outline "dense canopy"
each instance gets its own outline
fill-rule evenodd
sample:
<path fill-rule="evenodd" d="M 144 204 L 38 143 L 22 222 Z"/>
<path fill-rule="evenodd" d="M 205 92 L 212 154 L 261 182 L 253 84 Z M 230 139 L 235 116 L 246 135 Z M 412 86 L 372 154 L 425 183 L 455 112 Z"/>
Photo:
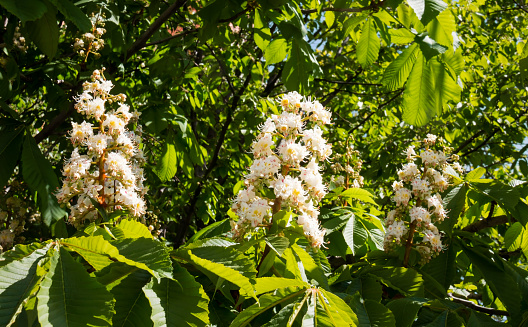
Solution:
<path fill-rule="evenodd" d="M 276 0 L 151 0 L 1 0 L 0 71 L 0 325 L 239 326 L 441 326 L 528 325 L 528 122 L 528 6 L 522 1 L 476 0 L 374 0 L 370 1 Z"/>

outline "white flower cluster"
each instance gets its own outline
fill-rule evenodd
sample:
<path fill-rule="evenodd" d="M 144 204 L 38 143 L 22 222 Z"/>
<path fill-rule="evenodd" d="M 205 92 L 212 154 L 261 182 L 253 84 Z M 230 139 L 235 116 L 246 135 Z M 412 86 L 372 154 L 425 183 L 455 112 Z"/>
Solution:
<path fill-rule="evenodd" d="M 79 53 L 79 55 L 86 58 L 90 53 L 94 54 L 97 58 L 100 56 L 98 52 L 100 50 L 104 47 L 104 39 L 101 37 L 107 32 L 104 28 L 104 20 L 103 22 L 104 15 L 97 14 L 97 15 L 92 14 L 91 20 L 92 24 L 92 31 L 87 33 L 83 34 L 81 38 L 77 38 L 73 46 L 74 51 Z"/>
<path fill-rule="evenodd" d="M 40 220 L 40 213 L 36 212 L 26 200 L 18 195 L 28 188 L 20 183 L 13 179 L 12 179 L 6 188 L 7 192 L 0 193 L 0 252 L 10 250 L 13 245 L 24 242 L 25 238 L 22 234 L 26 229 L 26 225 L 32 224 Z"/>
<path fill-rule="evenodd" d="M 125 94 L 113 95 L 109 93 L 113 86 L 112 82 L 104 78 L 103 73 L 97 70 L 92 75 L 92 82 L 87 82 L 83 84 L 84 91 L 77 99 L 75 107 L 78 112 L 95 120 L 95 125 L 85 121 L 79 124 L 73 122 L 69 138 L 76 147 L 73 151 L 71 157 L 65 164 L 63 170 L 64 179 L 62 187 L 56 194 L 60 203 L 69 203 L 76 196 L 76 204 L 71 204 L 69 222 L 76 226 L 82 225 L 86 220 L 92 221 L 98 217 L 97 209 L 93 205 L 92 200 L 96 201 L 109 212 L 116 210 L 127 209 L 134 217 L 139 217 L 145 213 L 146 209 L 143 197 L 147 190 L 143 183 L 143 169 L 139 166 L 145 162 L 142 150 L 138 148 L 140 141 L 141 125 L 136 126 L 135 132 L 126 127 L 137 120 L 139 113 L 130 111 L 129 106 L 124 102 L 126 98 Z M 83 147 L 85 154 L 79 153 Z"/>
<path fill-rule="evenodd" d="M 452 164 L 448 163 L 448 158 L 445 153 L 451 149 L 446 147 L 438 151 L 433 148 L 438 143 L 436 135 L 428 134 L 424 142 L 425 148 L 418 156 L 413 146 L 409 146 L 404 153 L 408 162 L 398 173 L 399 181 L 395 181 L 392 186 L 394 191 L 393 200 L 396 204 L 396 208 L 387 214 L 386 223 L 387 228 L 385 236 L 384 244 L 387 251 L 415 236 L 421 236 L 421 240 L 415 248 L 422 254 L 422 262 L 426 262 L 442 250 L 441 236 L 437 227 L 433 224 L 448 218 L 447 213 L 443 206 L 442 198 L 439 193 L 445 191 L 449 185 L 450 177 L 444 170 L 449 166 L 462 173 L 462 167 L 456 161 Z M 452 155 L 451 160 L 458 161 L 458 156 Z M 415 160 L 421 161 L 421 165 L 416 165 Z"/>
<path fill-rule="evenodd" d="M 297 224 L 302 226 L 305 234 L 313 247 L 318 248 L 323 244 L 325 232 L 320 226 L 318 219 L 319 212 L 316 206 L 327 193 L 320 171 L 319 162 L 326 160 L 332 153 L 332 148 L 322 136 L 323 132 L 320 126 L 330 123 L 331 113 L 324 108 L 319 102 L 304 98 L 296 92 L 290 92 L 282 97 L 280 102 L 284 111 L 279 115 L 272 115 L 260 128 L 261 133 L 253 143 L 252 150 L 255 159 L 244 179 L 246 188 L 238 193 L 232 204 L 232 209 L 238 216 L 238 221 L 232 221 L 232 229 L 235 238 L 241 238 L 252 228 L 260 226 L 267 226 L 271 223 L 272 215 L 284 208 L 297 214 Z M 266 192 L 271 189 L 276 199 L 270 199 L 265 196 Z M 312 128 L 307 128 L 307 122 L 312 124 Z"/>
<path fill-rule="evenodd" d="M 25 39 L 20 32 L 20 28 L 17 26 L 13 35 L 13 44 L 15 48 L 22 52 L 25 52 L 27 49 L 26 41 Z"/>
<path fill-rule="evenodd" d="M 334 183 L 336 187 L 353 188 L 361 188 L 364 184 L 364 178 L 360 174 L 363 162 L 359 157 L 359 151 L 355 150 L 353 144 L 348 144 L 348 139 L 347 142 L 337 142 L 338 147 L 346 149 L 344 155 L 336 153 L 333 159 L 334 163 L 330 166 L 334 174 L 331 179 Z"/>

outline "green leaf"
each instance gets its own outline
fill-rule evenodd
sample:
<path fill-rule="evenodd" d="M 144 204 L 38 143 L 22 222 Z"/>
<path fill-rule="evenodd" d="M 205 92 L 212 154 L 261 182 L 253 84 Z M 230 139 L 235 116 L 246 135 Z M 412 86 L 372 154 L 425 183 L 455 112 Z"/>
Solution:
<path fill-rule="evenodd" d="M 358 319 L 358 326 L 374 326 L 385 327 L 395 326 L 396 321 L 392 311 L 380 303 L 372 300 L 363 300 L 357 292 L 350 303 L 356 314 Z"/>
<path fill-rule="evenodd" d="M 256 275 L 256 271 L 251 262 L 241 253 L 231 248 L 229 249 L 218 247 L 206 247 L 191 250 L 183 249 L 179 249 L 172 252 L 172 256 L 176 259 L 180 259 L 194 265 L 210 278 L 215 284 L 218 278 L 222 278 L 239 287 L 241 291 L 255 298 L 254 289 L 249 279 L 246 275 L 253 277 Z"/>
<path fill-rule="evenodd" d="M 439 62 L 437 58 L 433 58 L 428 63 L 431 68 L 431 73 L 432 73 L 435 91 L 435 102 L 437 106 L 437 112 L 441 113 L 445 104 L 449 101 L 456 103 L 460 101 L 461 88 L 449 74 L 446 70 L 443 63 Z"/>
<path fill-rule="evenodd" d="M 434 57 L 446 52 L 447 47 L 440 44 L 430 37 L 427 32 L 425 32 L 415 36 L 415 42 L 419 45 L 422 52 L 426 59 L 429 60 Z"/>
<path fill-rule="evenodd" d="M 440 44 L 452 48 L 453 46 L 453 38 L 452 33 L 456 31 L 456 25 L 454 17 L 450 10 L 444 10 L 435 18 L 431 21 L 427 27 L 427 31 L 430 37 Z"/>
<path fill-rule="evenodd" d="M 286 278 L 278 277 L 261 277 L 257 278 L 254 286 L 255 288 L 255 295 L 258 296 L 270 292 L 274 291 L 279 288 L 288 287 L 309 287 L 310 285 L 302 280 Z M 241 292 L 242 295 L 250 296 L 249 294 L 245 294 Z"/>
<path fill-rule="evenodd" d="M 412 32 L 405 28 L 401 28 L 399 29 L 391 29 L 390 28 L 389 33 L 391 37 L 391 42 L 395 43 L 396 44 L 407 44 L 414 41 L 415 40 L 415 36 Z"/>
<path fill-rule="evenodd" d="M 331 28 L 335 21 L 335 13 L 332 11 L 326 11 L 325 14 L 325 22 L 328 28 Z"/>
<path fill-rule="evenodd" d="M 519 201 L 520 195 L 518 189 L 514 188 L 499 181 L 480 179 L 476 180 L 472 180 L 470 184 L 474 189 L 481 193 L 486 195 L 507 209 L 513 210 Z"/>
<path fill-rule="evenodd" d="M 349 17 L 343 24 L 344 36 L 345 37 L 350 36 L 353 31 L 354 31 L 355 27 L 365 20 L 366 16 L 360 15 L 356 16 Z"/>
<path fill-rule="evenodd" d="M 422 297 L 424 293 L 422 276 L 414 270 L 400 267 L 392 268 L 388 267 L 381 269 L 376 269 L 369 272 L 373 275 L 372 276 L 387 286 L 392 288 L 408 296 L 415 296 Z"/>
<path fill-rule="evenodd" d="M 316 58 L 313 53 L 313 51 L 309 45 L 302 39 L 294 39 L 292 42 L 292 47 L 289 57 L 284 67 L 282 76 L 285 78 L 285 86 L 290 90 L 296 90 L 302 92 L 309 86 L 310 78 L 321 73 L 321 69 Z"/>
<path fill-rule="evenodd" d="M 408 0 L 408 3 L 412 9 L 413 9 L 417 16 L 424 25 L 425 26 L 441 12 L 448 6 L 443 0 Z"/>
<path fill-rule="evenodd" d="M 421 269 L 428 274 L 438 282 L 443 288 L 445 293 L 449 288 L 456 275 L 456 267 L 455 262 L 457 253 L 456 253 L 451 245 L 448 249 L 441 252 L 438 256 L 434 258 Z M 426 279 L 425 284 L 426 288 L 428 287 Z"/>
<path fill-rule="evenodd" d="M 152 308 L 142 289 L 152 278 L 151 274 L 144 270 L 137 269 L 121 280 L 109 290 L 115 298 L 115 313 L 112 319 L 113 326 L 152 326 L 153 324 L 151 318 Z"/>
<path fill-rule="evenodd" d="M 42 1 L 38 0 L 23 1 L 15 0 L 0 0 L 0 5 L 8 11 L 19 18 L 22 23 L 38 19 L 43 16 L 47 9 L 46 5 Z"/>
<path fill-rule="evenodd" d="M 160 159 L 156 165 L 155 172 L 162 182 L 170 181 L 175 175 L 177 171 L 178 158 L 175 147 L 173 143 L 172 137 L 168 136 L 162 153 Z"/>
<path fill-rule="evenodd" d="M 59 187 L 59 183 L 50 163 L 42 154 L 33 137 L 28 132 L 25 137 L 22 155 L 22 171 L 24 179 L 32 190 L 38 192 L 39 205 L 43 220 L 48 227 L 51 223 L 65 216 L 66 212 L 60 208 L 55 197 L 52 193 Z"/>
<path fill-rule="evenodd" d="M 265 240 L 272 250 L 276 252 L 280 257 L 288 247 L 290 244 L 288 238 L 280 236 L 274 236 L 276 237 L 266 238 Z"/>
<path fill-rule="evenodd" d="M 341 193 L 339 196 L 349 199 L 354 199 L 369 203 L 376 205 L 378 204 L 373 200 L 374 195 L 368 191 L 364 189 L 360 188 L 349 188 Z"/>
<path fill-rule="evenodd" d="M 50 0 L 64 16 L 67 19 L 74 23 L 78 27 L 80 31 L 85 33 L 92 31 L 92 24 L 90 19 L 74 4 L 67 0 Z"/>
<path fill-rule="evenodd" d="M 221 235 L 231 230 L 230 222 L 230 218 L 227 218 L 209 225 L 202 229 L 201 229 L 196 233 L 189 239 L 188 243 L 191 243 L 201 239 L 208 238 Z"/>
<path fill-rule="evenodd" d="M 264 52 L 270 42 L 271 38 L 271 33 L 269 28 L 265 26 L 262 17 L 262 12 L 259 10 L 255 10 L 255 16 L 253 28 L 254 28 L 254 38 L 255 42 L 259 48 Z"/>
<path fill-rule="evenodd" d="M 359 222 L 355 215 L 351 215 L 348 221 L 343 230 L 343 236 L 347 244 L 351 250 L 353 255 L 355 255 L 356 251 L 364 245 L 367 239 L 368 235 L 364 225 Z"/>
<path fill-rule="evenodd" d="M 248 307 L 238 314 L 230 326 L 233 327 L 240 327 L 247 326 L 254 318 L 277 305 L 290 302 L 304 293 L 307 287 L 285 287 L 276 289 L 276 291 L 271 294 L 262 295 L 258 300 L 258 302 Z"/>
<path fill-rule="evenodd" d="M 172 271 L 171 262 L 168 250 L 161 242 L 148 238 L 139 238 L 135 239 L 128 239 L 113 241 L 110 243 L 118 249 L 120 256 L 116 257 L 116 259 L 125 263 L 148 271 L 157 278 L 172 276 Z"/>
<path fill-rule="evenodd" d="M 425 63 L 425 59 L 423 55 L 419 54 L 411 72 L 405 88 L 403 101 L 404 107 L 403 119 L 409 124 L 416 126 L 423 126 L 436 115 L 437 111 L 436 109 L 434 85 L 432 79 L 430 67 Z"/>
<path fill-rule="evenodd" d="M 389 64 L 384 73 L 382 83 L 390 90 L 396 90 L 403 87 L 408 78 L 415 63 L 419 54 L 418 44 L 413 44 L 402 52 L 394 61 Z"/>
<path fill-rule="evenodd" d="M 318 284 L 318 285 L 328 290 L 328 281 L 320 265 L 316 264 L 313 258 L 303 249 L 297 244 L 292 244 L 291 248 L 301 261 L 306 274 L 309 281 L 314 279 Z"/>
<path fill-rule="evenodd" d="M 426 301 L 425 299 L 410 297 L 412 298 L 404 298 L 393 300 L 387 303 L 386 307 L 390 309 L 395 317 L 396 327 L 411 327 L 419 311 L 422 306 Z"/>
<path fill-rule="evenodd" d="M 118 250 L 101 236 L 80 237 L 77 237 L 61 240 L 60 243 L 67 248 L 76 252 L 80 255 L 96 270 L 101 270 L 108 266 L 114 262 L 109 258 L 114 257 L 119 257 L 119 253 Z"/>
<path fill-rule="evenodd" d="M 143 290 L 152 307 L 152 314 L 151 318 L 155 327 L 160 326 L 205 326 L 209 324 L 208 309 L 208 305 L 209 299 L 205 293 L 201 285 L 195 281 L 193 277 L 184 269 L 175 263 L 174 268 L 174 279 L 162 278 L 159 282 L 154 279 L 143 288 Z"/>
<path fill-rule="evenodd" d="M 341 298 L 334 294 L 328 291 L 319 288 L 319 294 L 323 296 L 323 301 L 320 301 L 323 305 L 329 316 L 334 317 L 334 321 L 342 320 L 346 325 L 353 326 L 358 326 L 358 320 L 356 315 L 347 303 L 344 302 Z M 340 327 L 343 324 L 339 324 Z"/>
<path fill-rule="evenodd" d="M 37 308 L 39 321 L 42 325 L 53 326 L 111 326 L 111 319 L 114 312 L 114 300 L 112 296 L 106 289 L 87 273 L 84 267 L 72 258 L 66 249 L 61 247 L 53 250 L 50 269 L 44 278 L 37 296 L 38 301 Z"/>
<path fill-rule="evenodd" d="M 15 168 L 20 157 L 20 150 L 24 139 L 23 135 L 24 125 L 17 121 L 12 119 L 0 119 L 0 162 L 2 163 L 0 166 L 0 187 L 2 190 L 11 176 Z"/>
<path fill-rule="evenodd" d="M 504 244 L 505 248 L 509 251 L 514 251 L 520 248 L 524 254 L 528 256 L 528 230 L 522 226 L 520 222 L 516 222 L 508 228 L 504 237 Z"/>
<path fill-rule="evenodd" d="M 44 54 L 51 60 L 57 52 L 59 40 L 59 29 L 54 8 L 48 7 L 48 9 L 42 17 L 34 21 L 27 22 L 26 27 L 28 34 L 31 39 Z"/>
<path fill-rule="evenodd" d="M 514 322 L 519 321 L 521 313 L 521 294 L 514 279 L 508 274 L 506 272 L 503 265 L 503 259 L 493 254 L 490 250 L 482 248 L 472 248 L 460 242 L 465 254 L 467 255 L 473 265 L 476 266 L 483 276 L 492 291 L 496 294 L 512 316 L 513 322 L 512 320 L 513 325 L 518 325 Z"/>
<path fill-rule="evenodd" d="M 356 48 L 358 61 L 361 65 L 365 68 L 371 65 L 378 58 L 380 47 L 380 42 L 375 25 L 374 20 L 369 18 L 363 26 L 361 34 Z"/>
<path fill-rule="evenodd" d="M 40 281 L 41 277 L 37 275 L 37 267 L 40 260 L 45 256 L 49 246 L 35 250 L 5 265 L 0 268 L 0 326 L 10 326 L 16 319 L 28 297 L 30 296 L 31 291 Z"/>
<path fill-rule="evenodd" d="M 279 38 L 272 41 L 266 48 L 264 52 L 264 56 L 266 63 L 266 65 L 270 65 L 275 64 L 281 62 L 285 59 L 287 54 L 288 44 L 287 40 L 283 38 Z"/>
<path fill-rule="evenodd" d="M 143 224 L 133 219 L 122 219 L 117 226 L 111 229 L 112 231 L 119 230 L 119 234 L 124 238 L 145 238 L 154 239 L 150 231 L 145 224 Z"/>
<path fill-rule="evenodd" d="M 482 167 L 479 167 L 475 169 L 466 174 L 465 180 L 469 180 L 468 181 L 475 179 L 479 179 L 486 173 L 486 169 Z"/>

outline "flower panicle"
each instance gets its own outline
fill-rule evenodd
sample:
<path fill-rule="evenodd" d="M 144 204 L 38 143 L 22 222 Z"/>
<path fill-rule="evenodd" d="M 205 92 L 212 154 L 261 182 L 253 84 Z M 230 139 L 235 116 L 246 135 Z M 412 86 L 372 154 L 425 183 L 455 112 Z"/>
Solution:
<path fill-rule="evenodd" d="M 73 122 L 69 137 L 75 147 L 69 159 L 65 162 L 63 170 L 63 184 L 56 194 L 59 202 L 70 206 L 70 213 L 69 222 L 78 227 L 89 221 L 95 221 L 99 215 L 93 201 L 97 202 L 108 211 L 121 210 L 127 210 L 133 217 L 140 217 L 147 211 L 143 197 L 148 189 L 143 183 L 144 178 L 141 166 L 145 160 L 139 145 L 141 141 L 141 126 L 137 125 L 134 130 L 129 128 L 138 120 L 139 112 L 130 112 L 130 107 L 125 102 L 126 96 L 122 94 L 114 95 L 110 93 L 114 83 L 104 78 L 103 70 L 94 70 L 91 81 L 83 83 L 83 93 L 76 97 L 76 110 L 92 122 L 84 121 L 80 124 Z"/>
<path fill-rule="evenodd" d="M 245 188 L 238 193 L 232 204 L 232 209 L 239 218 L 231 221 L 234 238 L 242 239 L 248 232 L 261 226 L 271 226 L 273 215 L 282 209 L 287 209 L 297 215 L 295 223 L 303 228 L 304 233 L 314 249 L 324 245 L 325 230 L 319 225 L 317 205 L 326 194 L 327 190 L 320 172 L 320 163 L 328 159 L 332 154 L 332 146 L 324 140 L 322 126 L 330 123 L 331 112 L 327 110 L 317 101 L 303 98 L 298 92 L 289 92 L 279 99 L 283 112 L 270 117 L 259 126 L 260 132 L 252 146 L 252 153 L 255 158 L 244 180 Z"/>

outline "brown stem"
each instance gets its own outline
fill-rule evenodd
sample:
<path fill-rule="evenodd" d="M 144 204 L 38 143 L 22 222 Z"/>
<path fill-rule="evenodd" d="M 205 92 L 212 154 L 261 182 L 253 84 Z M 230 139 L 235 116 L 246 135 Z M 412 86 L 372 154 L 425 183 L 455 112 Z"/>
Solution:
<path fill-rule="evenodd" d="M 493 315 L 506 316 L 510 316 L 510 315 L 507 311 L 491 308 L 486 307 L 478 305 L 471 301 L 456 297 L 452 294 L 448 292 L 448 296 L 453 300 L 451 301 L 462 304 L 471 309 L 488 314 Z"/>

